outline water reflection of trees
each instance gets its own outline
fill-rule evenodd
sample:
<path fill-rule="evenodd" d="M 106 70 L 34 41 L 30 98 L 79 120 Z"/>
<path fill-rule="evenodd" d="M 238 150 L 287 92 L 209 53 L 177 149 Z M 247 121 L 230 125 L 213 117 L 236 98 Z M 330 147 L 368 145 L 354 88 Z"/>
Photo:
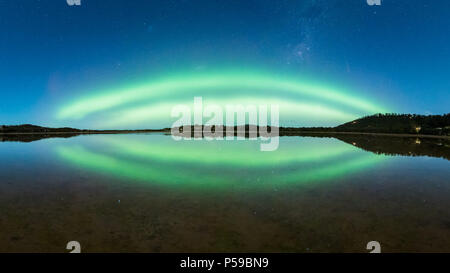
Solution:
<path fill-rule="evenodd" d="M 340 140 L 360 148 L 377 154 L 411 156 L 427 156 L 443 158 L 450 160 L 450 139 L 442 138 L 418 138 L 414 137 L 380 136 L 358 135 L 335 135 L 334 137 Z"/>

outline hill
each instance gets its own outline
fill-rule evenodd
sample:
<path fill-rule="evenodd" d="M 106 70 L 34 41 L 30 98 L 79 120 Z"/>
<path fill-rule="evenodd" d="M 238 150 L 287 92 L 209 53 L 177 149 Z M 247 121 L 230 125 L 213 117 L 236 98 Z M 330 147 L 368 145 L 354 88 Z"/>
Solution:
<path fill-rule="evenodd" d="M 61 128 L 50 128 L 44 127 L 28 124 L 24 124 L 22 125 L 12 125 L 8 126 L 6 125 L 0 126 L 0 133 L 52 133 L 59 132 L 64 133 L 75 132 L 80 133 L 85 131 L 87 130 L 81 130 L 67 127 Z"/>
<path fill-rule="evenodd" d="M 333 128 L 333 131 L 340 132 L 353 132 L 376 133 L 409 134 L 438 135 L 450 135 L 450 114 L 440 115 L 425 115 L 403 114 L 375 114 L 377 115 L 368 116 L 343 124 Z"/>

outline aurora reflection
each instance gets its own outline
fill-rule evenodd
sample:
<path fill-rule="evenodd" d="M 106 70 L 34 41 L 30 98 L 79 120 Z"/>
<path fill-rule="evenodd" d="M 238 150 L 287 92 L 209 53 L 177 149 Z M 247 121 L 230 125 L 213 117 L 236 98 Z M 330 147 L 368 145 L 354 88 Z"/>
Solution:
<path fill-rule="evenodd" d="M 347 176 L 364 169 L 369 168 L 384 160 L 384 156 L 368 154 L 352 146 L 334 139 L 286 137 L 281 138 L 283 145 L 276 151 L 269 153 L 261 153 L 257 148 L 257 143 L 251 140 L 233 141 L 185 141 L 177 142 L 168 136 L 156 135 L 130 135 L 98 136 L 94 138 L 82 138 L 82 143 L 59 146 L 56 150 L 57 154 L 69 164 L 114 178 L 118 177 L 130 182 L 138 182 L 163 186 L 172 186 L 184 188 L 260 190 L 319 183 Z"/>

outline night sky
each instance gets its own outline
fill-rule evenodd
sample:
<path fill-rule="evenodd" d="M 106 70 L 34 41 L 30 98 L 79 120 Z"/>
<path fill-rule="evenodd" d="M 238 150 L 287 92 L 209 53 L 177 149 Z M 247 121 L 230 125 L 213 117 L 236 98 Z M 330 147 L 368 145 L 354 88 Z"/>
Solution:
<path fill-rule="evenodd" d="M 81 0 L 81 6 L 69 6 L 65 0 L 0 0 L 0 124 L 14 124 L 31 123 L 48 126 L 71 126 L 81 128 L 153 128 L 169 126 L 174 120 L 167 111 L 176 103 L 192 102 L 195 95 L 218 104 L 232 102 L 279 103 L 281 125 L 316 126 L 336 125 L 363 115 L 386 112 L 442 114 L 450 111 L 450 0 L 382 0 L 381 6 L 369 6 L 365 0 L 221 0 L 153 0 L 149 1 L 111 0 Z"/>

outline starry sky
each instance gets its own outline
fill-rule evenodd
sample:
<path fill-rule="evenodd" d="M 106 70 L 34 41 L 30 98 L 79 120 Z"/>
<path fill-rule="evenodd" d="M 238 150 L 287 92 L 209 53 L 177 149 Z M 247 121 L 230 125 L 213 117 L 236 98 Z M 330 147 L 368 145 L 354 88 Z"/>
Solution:
<path fill-rule="evenodd" d="M 205 101 L 219 104 L 232 103 L 280 104 L 280 125 L 307 126 L 333 126 L 361 116 L 381 112 L 432 114 L 446 114 L 450 108 L 450 2 L 446 0 L 382 0 L 381 6 L 370 6 L 363 0 L 134 0 L 81 0 L 81 6 L 69 6 L 65 0 L 0 0 L 0 124 L 32 123 L 47 126 L 69 126 L 81 128 L 156 128 L 169 126 L 175 119 L 169 115 L 174 104 L 193 102 L 194 96 L 202 96 Z"/>

